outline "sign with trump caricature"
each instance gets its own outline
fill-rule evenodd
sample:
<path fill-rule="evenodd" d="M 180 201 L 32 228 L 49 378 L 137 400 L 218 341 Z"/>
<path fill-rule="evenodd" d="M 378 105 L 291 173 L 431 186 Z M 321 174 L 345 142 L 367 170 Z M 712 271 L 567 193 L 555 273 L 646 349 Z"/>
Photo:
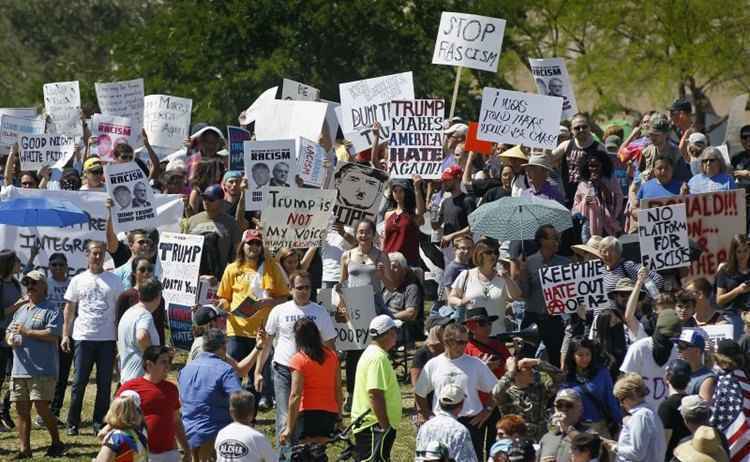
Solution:
<path fill-rule="evenodd" d="M 334 211 L 335 221 L 349 226 L 363 219 L 369 219 L 374 221 L 383 197 L 383 192 L 388 176 L 386 172 L 357 163 L 340 163 L 334 175 L 335 187 L 338 191 L 337 202 Z"/>

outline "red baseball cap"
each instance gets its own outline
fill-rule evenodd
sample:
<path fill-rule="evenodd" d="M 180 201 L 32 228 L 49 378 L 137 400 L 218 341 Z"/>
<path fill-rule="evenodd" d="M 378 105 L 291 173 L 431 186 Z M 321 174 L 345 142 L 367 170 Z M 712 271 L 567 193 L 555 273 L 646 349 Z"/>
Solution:
<path fill-rule="evenodd" d="M 248 229 L 243 233 L 242 240 L 244 242 L 249 242 L 255 240 L 263 242 L 262 241 L 262 235 L 260 230 L 256 229 Z"/>
<path fill-rule="evenodd" d="M 461 178 L 463 174 L 462 168 L 459 165 L 455 164 L 449 167 L 442 173 L 441 178 L 442 181 L 447 181 L 458 178 Z"/>

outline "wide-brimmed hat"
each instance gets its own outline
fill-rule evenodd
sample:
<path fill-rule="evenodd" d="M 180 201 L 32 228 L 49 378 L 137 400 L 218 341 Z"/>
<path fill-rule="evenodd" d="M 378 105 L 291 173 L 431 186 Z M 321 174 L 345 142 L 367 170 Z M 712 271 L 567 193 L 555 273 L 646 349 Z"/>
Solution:
<path fill-rule="evenodd" d="M 628 278 L 620 278 L 616 283 L 614 288 L 607 294 L 610 299 L 613 299 L 616 293 L 632 293 L 635 288 L 634 282 Z M 646 291 L 642 288 L 640 290 L 641 295 L 645 295 Z"/>
<path fill-rule="evenodd" d="M 528 156 L 525 154 L 520 145 L 517 145 L 499 154 L 498 157 L 503 158 L 512 158 L 519 159 L 524 161 L 528 161 Z"/>
<path fill-rule="evenodd" d="M 536 166 L 541 167 L 545 169 L 549 172 L 555 172 L 551 164 L 549 157 L 545 155 L 541 154 L 532 154 L 529 158 L 527 163 L 523 164 L 523 167 L 532 166 Z"/>
<path fill-rule="evenodd" d="M 723 448 L 720 437 L 716 429 L 708 426 L 701 426 L 695 432 L 691 440 L 681 444 L 676 447 L 673 454 L 682 461 L 699 462 L 728 462 L 729 458 Z"/>
<path fill-rule="evenodd" d="M 489 316 L 486 308 L 482 307 L 474 307 L 476 308 L 471 308 L 466 311 L 466 316 L 464 320 L 464 324 L 470 321 L 484 321 L 493 322 L 500 318 L 497 316 Z"/>
<path fill-rule="evenodd" d="M 573 252 L 580 256 L 585 258 L 589 254 L 594 256 L 597 258 L 601 258 L 601 254 L 599 248 L 603 237 L 598 235 L 592 235 L 589 239 L 585 244 L 579 244 L 571 246 Z"/>

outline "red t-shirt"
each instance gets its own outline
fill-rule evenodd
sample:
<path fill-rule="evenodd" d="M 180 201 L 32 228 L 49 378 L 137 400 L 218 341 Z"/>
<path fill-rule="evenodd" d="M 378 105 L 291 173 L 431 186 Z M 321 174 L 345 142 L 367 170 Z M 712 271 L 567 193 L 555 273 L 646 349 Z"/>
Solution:
<path fill-rule="evenodd" d="M 467 355 L 476 357 L 480 357 L 486 354 L 490 354 L 498 357 L 501 365 L 491 370 L 497 378 L 501 378 L 505 372 L 505 364 L 508 357 L 510 357 L 510 353 L 504 343 L 494 339 L 490 339 L 482 345 L 479 344 L 472 339 L 466 346 L 464 352 Z M 483 404 L 488 404 L 490 397 L 488 393 L 479 392 L 480 399 Z"/>
<path fill-rule="evenodd" d="M 295 353 L 289 361 L 289 367 L 293 370 L 300 372 L 304 379 L 302 395 L 300 406 L 300 411 L 309 410 L 318 410 L 339 413 L 336 397 L 336 375 L 339 371 L 338 357 L 334 351 L 324 347 L 325 357 L 323 364 L 316 362 L 302 352 Z"/>
<path fill-rule="evenodd" d="M 177 387 L 171 382 L 165 380 L 157 384 L 152 383 L 141 376 L 122 384 L 115 396 L 119 396 L 124 390 L 133 390 L 139 394 L 141 401 L 141 409 L 143 413 L 148 434 L 148 449 L 150 453 L 158 454 L 176 449 L 176 437 L 175 412 L 180 408 L 179 393 Z"/>

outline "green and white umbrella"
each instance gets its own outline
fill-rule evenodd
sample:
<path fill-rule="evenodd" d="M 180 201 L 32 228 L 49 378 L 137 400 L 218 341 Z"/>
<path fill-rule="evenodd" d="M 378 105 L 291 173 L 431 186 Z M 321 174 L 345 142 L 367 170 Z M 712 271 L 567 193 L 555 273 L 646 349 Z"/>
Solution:
<path fill-rule="evenodd" d="M 520 240 L 533 239 L 538 228 L 543 225 L 551 225 L 559 232 L 571 228 L 573 224 L 570 210 L 556 201 L 534 197 L 506 197 L 483 205 L 470 214 L 468 219 L 472 232 L 500 240 Z"/>

